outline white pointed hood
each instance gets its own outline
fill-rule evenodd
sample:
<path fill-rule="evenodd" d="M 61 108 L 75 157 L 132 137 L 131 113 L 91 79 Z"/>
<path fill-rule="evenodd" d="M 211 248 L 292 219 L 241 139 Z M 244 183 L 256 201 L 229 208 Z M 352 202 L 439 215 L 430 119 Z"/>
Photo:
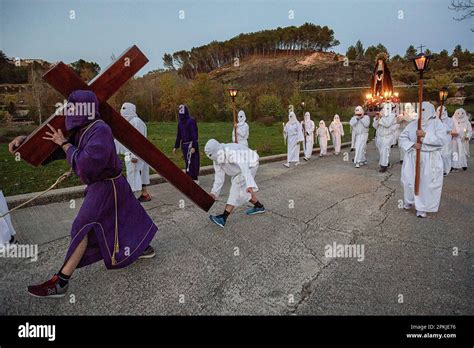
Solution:
<path fill-rule="evenodd" d="M 137 117 L 138 116 L 136 112 L 136 107 L 134 104 L 126 102 L 126 103 L 123 104 L 120 111 L 121 116 L 122 116 L 129 121 L 135 117 Z"/>
<path fill-rule="evenodd" d="M 293 112 L 290 112 L 288 117 L 289 119 L 288 124 L 294 124 L 298 122 L 296 116 L 297 115 Z"/>
<path fill-rule="evenodd" d="M 460 108 L 456 110 L 453 115 L 453 119 L 457 122 L 467 122 L 468 120 L 467 114 L 465 110 L 462 108 Z"/>
<path fill-rule="evenodd" d="M 246 122 L 246 115 L 244 111 L 242 110 L 241 109 L 238 113 L 237 120 L 238 118 L 238 125 L 241 126 Z"/>
<path fill-rule="evenodd" d="M 223 144 L 219 143 L 218 141 L 214 139 L 210 139 L 206 144 L 204 150 L 205 153 L 207 157 L 215 162 L 219 163 L 219 164 L 224 162 L 225 158 L 225 156 Z"/>
<path fill-rule="evenodd" d="M 422 105 L 422 125 L 423 127 L 427 125 L 429 120 L 434 118 L 436 117 L 436 113 L 434 105 L 428 102 L 423 102 Z"/>
<path fill-rule="evenodd" d="M 306 124 L 308 122 L 312 119 L 310 119 L 310 114 L 309 112 L 305 112 L 304 116 L 304 120 Z"/>
<path fill-rule="evenodd" d="M 448 115 L 447 110 L 445 106 L 441 107 L 443 108 L 441 114 L 440 119 L 444 119 L 448 117 Z M 440 115 L 441 106 L 438 106 L 437 110 L 436 108 L 436 114 L 437 116 Z"/>

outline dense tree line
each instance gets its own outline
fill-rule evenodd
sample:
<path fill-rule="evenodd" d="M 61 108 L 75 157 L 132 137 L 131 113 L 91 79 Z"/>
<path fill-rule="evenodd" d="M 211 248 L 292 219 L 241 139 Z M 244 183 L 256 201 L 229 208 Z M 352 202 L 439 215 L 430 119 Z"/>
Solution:
<path fill-rule="evenodd" d="M 26 66 L 19 67 L 14 64 L 10 61 L 8 59 L 4 52 L 0 50 L 0 84 L 12 84 L 27 83 L 28 79 L 28 70 Z"/>
<path fill-rule="evenodd" d="M 290 54 L 295 52 L 299 53 L 309 51 L 325 51 L 339 44 L 339 41 L 335 39 L 333 30 L 326 26 L 321 26 L 310 23 L 306 23 L 298 27 L 293 26 L 244 34 L 239 35 L 226 41 L 214 41 L 206 45 L 192 48 L 190 51 L 184 50 L 179 51 L 172 54 L 166 53 L 163 58 L 164 67 L 171 70 L 177 69 L 179 73 L 187 78 L 192 78 L 199 73 L 206 73 L 224 65 L 231 63 L 235 63 L 237 59 L 242 59 L 248 56 L 257 54 L 264 55 L 275 55 L 278 53 L 283 53 Z"/>

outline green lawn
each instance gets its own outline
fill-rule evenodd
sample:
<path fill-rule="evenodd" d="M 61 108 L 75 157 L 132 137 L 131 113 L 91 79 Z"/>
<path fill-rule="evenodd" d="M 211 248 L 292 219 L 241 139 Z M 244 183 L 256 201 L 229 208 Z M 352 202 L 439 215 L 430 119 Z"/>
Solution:
<path fill-rule="evenodd" d="M 69 166 L 65 160 L 57 161 L 44 166 L 35 168 L 23 161 L 17 162 L 13 156 L 8 152 L 7 143 L 13 135 L 19 134 L 17 130 L 0 135 L 1 142 L 0 147 L 0 188 L 6 196 L 41 191 L 47 188 L 64 172 L 68 170 Z M 282 125 L 265 126 L 258 123 L 250 123 L 250 135 L 249 144 L 252 149 L 256 149 L 260 156 L 264 156 L 285 153 L 286 149 L 282 135 Z M 151 141 L 180 167 L 185 167 L 179 150 L 176 155 L 171 154 L 174 145 L 176 130 L 176 123 L 154 123 L 148 123 L 148 136 Z M 211 137 L 223 142 L 231 142 L 232 123 L 215 122 L 217 123 L 199 123 L 201 166 L 210 165 L 211 161 L 204 155 L 203 150 L 205 144 Z M 62 183 L 61 187 L 80 185 L 79 177 L 73 176 Z M 345 135 L 343 141 L 350 141 L 349 126 L 345 125 Z M 31 130 L 25 130 L 26 134 Z"/>

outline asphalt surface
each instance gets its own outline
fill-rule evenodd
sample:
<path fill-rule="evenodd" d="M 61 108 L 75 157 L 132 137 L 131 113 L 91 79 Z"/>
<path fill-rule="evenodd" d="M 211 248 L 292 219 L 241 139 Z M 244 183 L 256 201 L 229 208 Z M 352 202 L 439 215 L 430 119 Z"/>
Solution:
<path fill-rule="evenodd" d="M 187 201 L 184 208 L 178 208 L 182 195 L 168 184 L 150 186 L 153 201 L 144 205 L 158 226 L 159 232 L 151 243 L 157 253 L 156 258 L 138 261 L 126 269 L 107 271 L 102 262 L 76 271 L 70 284 L 68 296 L 59 300 L 32 298 L 26 292 L 26 285 L 45 281 L 61 266 L 69 240 L 69 228 L 82 201 L 56 203 L 22 209 L 13 213 L 13 222 L 22 244 L 38 244 L 39 252 L 38 260 L 11 258 L 0 259 L 0 314 L 66 315 L 105 314 L 170 315 L 224 315 L 228 314 L 299 315 L 429 315 L 474 314 L 474 240 L 472 236 L 474 221 L 474 159 L 469 158 L 469 171 L 450 174 L 444 182 L 440 211 L 424 219 L 416 218 L 414 212 L 400 209 L 401 191 L 397 148 L 392 150 L 392 163 L 397 162 L 385 173 L 378 173 L 377 158 L 374 143 L 368 145 L 369 165 L 356 170 L 350 161 L 344 161 L 344 155 L 313 158 L 307 163 L 286 170 L 280 162 L 260 166 L 256 180 L 260 187 L 259 198 L 267 209 L 267 213 L 249 217 L 241 207 L 229 219 L 225 230 L 210 223 L 207 214 Z M 353 257 L 326 257 L 326 246 L 334 244 L 363 246 L 364 253 Z M 202 186 L 208 191 L 211 187 L 213 175 L 200 178 Z M 211 214 L 222 213 L 226 196 L 211 209 Z M 228 193 L 228 181 L 222 192 Z"/>

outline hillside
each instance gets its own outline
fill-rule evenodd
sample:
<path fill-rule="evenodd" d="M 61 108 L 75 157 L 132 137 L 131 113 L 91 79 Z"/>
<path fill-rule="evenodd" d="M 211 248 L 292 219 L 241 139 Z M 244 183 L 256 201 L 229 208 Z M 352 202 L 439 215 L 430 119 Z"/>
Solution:
<path fill-rule="evenodd" d="M 236 84 L 242 87 L 246 87 L 262 83 L 297 83 L 300 89 L 335 87 L 368 86 L 373 67 L 371 62 L 363 61 L 350 62 L 348 66 L 344 66 L 344 57 L 331 52 L 315 52 L 302 54 L 254 55 L 239 61 L 239 66 L 229 65 L 216 69 L 209 73 L 210 78 L 229 84 Z"/>

